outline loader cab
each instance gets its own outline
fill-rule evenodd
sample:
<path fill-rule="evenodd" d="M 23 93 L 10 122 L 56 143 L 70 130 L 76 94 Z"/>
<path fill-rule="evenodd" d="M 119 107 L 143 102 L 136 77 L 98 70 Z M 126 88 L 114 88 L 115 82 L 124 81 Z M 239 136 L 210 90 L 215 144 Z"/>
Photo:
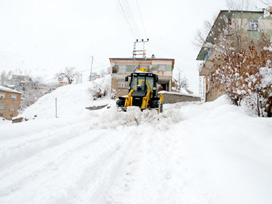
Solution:
<path fill-rule="evenodd" d="M 144 97 L 146 94 L 148 89 L 149 90 L 151 91 L 151 98 L 157 95 L 157 90 L 158 76 L 152 73 L 132 73 L 130 76 L 131 79 L 129 85 L 129 92 L 133 89 L 134 91 L 132 95 L 134 97 Z M 128 76 L 124 79 L 127 81 L 128 81 Z"/>

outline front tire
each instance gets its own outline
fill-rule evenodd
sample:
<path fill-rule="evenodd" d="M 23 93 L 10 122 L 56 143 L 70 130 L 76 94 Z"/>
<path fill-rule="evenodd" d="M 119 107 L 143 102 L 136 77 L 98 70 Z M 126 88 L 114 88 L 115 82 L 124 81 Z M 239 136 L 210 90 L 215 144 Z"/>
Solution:
<path fill-rule="evenodd" d="M 116 105 L 119 107 L 124 107 L 125 103 L 125 99 L 120 98 L 116 101 Z"/>

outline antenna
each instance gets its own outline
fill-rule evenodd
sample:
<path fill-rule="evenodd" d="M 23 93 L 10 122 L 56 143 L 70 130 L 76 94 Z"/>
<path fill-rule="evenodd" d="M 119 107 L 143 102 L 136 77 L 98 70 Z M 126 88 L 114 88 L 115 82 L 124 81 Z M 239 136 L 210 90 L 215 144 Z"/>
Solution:
<path fill-rule="evenodd" d="M 146 58 L 146 54 L 145 45 L 146 42 L 150 42 L 149 41 L 148 37 L 147 40 L 141 39 L 141 41 L 137 39 L 136 40 L 134 43 L 133 54 L 133 58 L 136 58 L 138 54 L 139 55 L 140 55 L 144 58 Z M 137 48 L 136 44 L 139 43 L 137 44 L 142 43 L 143 48 L 139 50 L 135 49 Z"/>

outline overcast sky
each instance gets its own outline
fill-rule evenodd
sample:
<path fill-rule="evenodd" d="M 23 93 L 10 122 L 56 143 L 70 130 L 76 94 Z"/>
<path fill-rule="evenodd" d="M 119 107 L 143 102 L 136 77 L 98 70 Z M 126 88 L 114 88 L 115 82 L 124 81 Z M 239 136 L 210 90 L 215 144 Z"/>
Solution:
<path fill-rule="evenodd" d="M 132 49 L 135 38 L 144 39 L 148 38 L 151 40 L 146 44 L 147 58 L 153 54 L 157 57 L 175 59 L 175 70 L 179 69 L 185 74 L 189 81 L 189 88 L 198 94 L 198 68 L 195 60 L 199 50 L 192 43 L 195 37 L 197 29 L 202 29 L 204 20 L 213 20 L 220 10 L 227 9 L 225 0 L 126 0 L 19 0 L 0 0 L 0 72 L 18 69 L 31 71 L 32 75 L 40 75 L 48 79 L 53 78 L 54 74 L 62 70 L 66 67 L 74 67 L 85 76 L 89 76 L 91 64 L 91 56 L 94 56 L 93 70 L 98 72 L 109 65 L 109 58 L 116 57 L 132 57 Z M 258 1 L 250 0 L 250 9 L 259 9 L 265 6 Z"/>

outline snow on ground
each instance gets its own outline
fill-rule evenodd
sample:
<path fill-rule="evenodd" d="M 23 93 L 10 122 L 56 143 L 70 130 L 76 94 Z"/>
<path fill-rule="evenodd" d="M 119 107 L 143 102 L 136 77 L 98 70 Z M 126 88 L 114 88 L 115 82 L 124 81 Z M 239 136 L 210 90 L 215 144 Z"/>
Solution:
<path fill-rule="evenodd" d="M 89 89 L 95 85 L 89 82 L 84 84 L 65 86 L 43 97 L 35 104 L 27 109 L 23 116 L 31 118 L 36 115 L 36 119 L 17 124 L 0 123 L 1 132 L 0 137 L 0 204 L 29 203 L 49 204 L 62 203 L 129 204 L 139 203 L 158 204 L 170 203 L 199 204 L 239 204 L 243 203 L 252 204 L 270 204 L 272 199 L 272 120 L 268 118 L 254 118 L 249 116 L 240 108 L 232 105 L 223 97 L 211 103 L 181 103 L 165 105 L 163 114 L 158 115 L 154 112 L 145 111 L 141 112 L 133 108 L 127 112 L 118 112 L 114 104 L 109 98 L 93 101 Z M 112 108 L 93 111 L 85 110 L 86 106 L 110 104 Z M 55 118 L 55 98 L 58 98 L 58 118 Z M 95 83 L 108 84 L 102 80 Z"/>

